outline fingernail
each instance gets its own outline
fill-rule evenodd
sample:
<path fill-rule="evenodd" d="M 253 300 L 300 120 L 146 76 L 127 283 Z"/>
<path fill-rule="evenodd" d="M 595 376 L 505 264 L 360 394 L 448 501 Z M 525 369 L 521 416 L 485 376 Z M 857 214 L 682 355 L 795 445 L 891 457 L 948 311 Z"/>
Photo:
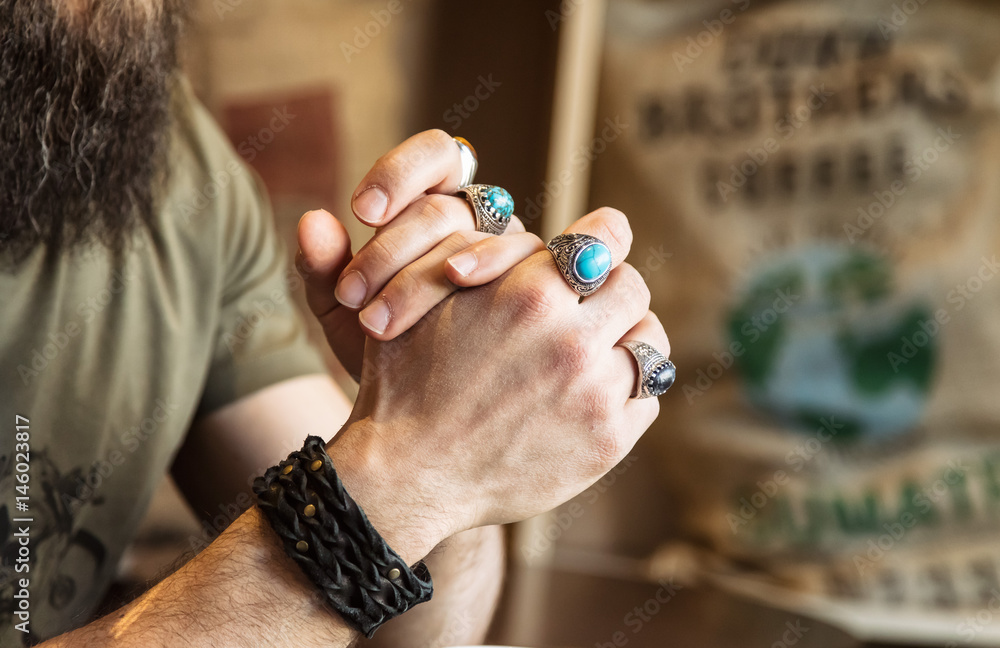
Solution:
<path fill-rule="evenodd" d="M 460 274 L 465 278 L 474 271 L 478 265 L 478 259 L 474 253 L 470 252 L 464 252 L 447 259 L 447 262 Z"/>
<path fill-rule="evenodd" d="M 335 297 L 342 304 L 350 308 L 360 308 L 363 304 L 367 295 L 367 285 L 366 281 L 361 273 L 357 271 L 352 271 L 342 278 L 335 288 Z"/>
<path fill-rule="evenodd" d="M 371 304 L 359 314 L 359 320 L 365 327 L 378 334 L 383 334 L 388 326 L 391 317 L 391 311 L 388 305 L 384 299 L 379 299 Z"/>
<path fill-rule="evenodd" d="M 383 190 L 375 185 L 366 189 L 353 200 L 352 207 L 355 214 L 358 218 L 368 224 L 375 224 L 381 221 L 385 216 L 388 206 L 388 200 L 387 196 Z"/>

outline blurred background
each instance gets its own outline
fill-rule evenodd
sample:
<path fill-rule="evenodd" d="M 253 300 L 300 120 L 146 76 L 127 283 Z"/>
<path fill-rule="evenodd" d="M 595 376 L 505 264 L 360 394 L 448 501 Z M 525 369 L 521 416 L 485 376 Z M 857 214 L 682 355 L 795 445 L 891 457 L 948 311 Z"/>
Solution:
<path fill-rule="evenodd" d="M 591 208 L 610 204 L 628 213 L 636 236 L 629 261 L 644 275 L 671 340 L 679 380 L 662 402 L 660 419 L 620 467 L 560 510 L 510 529 L 508 582 L 491 641 L 529 646 L 719 646 L 1000 645 L 1000 464 L 996 271 L 1000 146 L 996 107 L 1000 96 L 1000 6 L 993 2 L 927 0 L 821 1 L 515 0 L 466 3 L 449 0 L 201 0 L 185 47 L 187 71 L 198 94 L 269 188 L 279 230 L 293 255 L 296 220 L 308 209 L 326 207 L 346 224 L 357 249 L 371 233 L 351 216 L 349 195 L 376 158 L 417 131 L 436 127 L 471 140 L 480 154 L 479 180 L 507 187 L 529 229 L 548 239 Z M 122 569 L 119 596 L 163 572 L 206 530 L 165 482 Z M 328 353 L 331 370 L 350 394 L 357 390 Z"/>

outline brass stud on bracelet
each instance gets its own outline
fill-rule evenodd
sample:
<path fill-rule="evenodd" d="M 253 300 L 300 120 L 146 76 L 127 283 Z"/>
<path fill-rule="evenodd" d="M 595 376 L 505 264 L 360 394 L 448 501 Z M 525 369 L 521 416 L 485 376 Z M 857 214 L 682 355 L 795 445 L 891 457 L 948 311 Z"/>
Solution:
<path fill-rule="evenodd" d="M 310 466 L 310 470 L 314 472 L 318 471 L 322 468 L 323 464 L 322 459 L 317 459 L 312 462 Z"/>
<path fill-rule="evenodd" d="M 345 490 L 324 447 L 325 443 L 320 437 L 308 436 L 302 450 L 292 452 L 287 459 L 268 469 L 254 481 L 253 487 L 259 509 L 289 556 L 317 589 L 321 598 L 353 628 L 369 637 L 387 620 L 404 613 L 415 604 L 430 600 L 433 590 L 430 574 L 424 562 L 417 562 L 411 569 L 374 529 L 361 508 Z M 344 583 L 343 572 L 360 575 L 359 579 Z M 362 589 L 373 592 L 366 600 Z M 319 514 L 321 505 L 324 511 L 322 521 Z"/>

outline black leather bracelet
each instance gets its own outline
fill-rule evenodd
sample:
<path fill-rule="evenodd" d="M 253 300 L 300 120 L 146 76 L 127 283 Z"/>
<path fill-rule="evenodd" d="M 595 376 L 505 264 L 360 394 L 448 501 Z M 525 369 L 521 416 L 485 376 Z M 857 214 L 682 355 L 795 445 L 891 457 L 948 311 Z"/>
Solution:
<path fill-rule="evenodd" d="M 302 450 L 291 453 L 286 460 L 268 470 L 254 481 L 253 487 L 259 507 L 282 542 L 286 551 L 324 595 L 325 599 L 350 625 L 370 638 L 383 623 L 430 599 L 433 592 L 431 577 L 423 562 L 419 562 L 411 569 L 386 543 L 370 523 L 362 510 L 346 492 L 319 437 L 308 436 Z"/>

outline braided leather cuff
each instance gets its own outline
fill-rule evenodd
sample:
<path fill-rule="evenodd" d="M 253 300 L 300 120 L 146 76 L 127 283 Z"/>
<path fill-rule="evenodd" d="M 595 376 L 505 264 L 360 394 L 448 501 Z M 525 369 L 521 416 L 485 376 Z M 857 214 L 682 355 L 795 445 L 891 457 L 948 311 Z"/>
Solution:
<path fill-rule="evenodd" d="M 302 450 L 292 452 L 286 460 L 268 470 L 254 481 L 253 487 L 258 499 L 258 505 L 281 540 L 287 553 L 322 592 L 326 600 L 350 625 L 370 638 L 383 623 L 430 599 L 433 592 L 431 577 L 423 562 L 418 562 L 412 570 L 386 543 L 370 523 L 362 510 L 346 492 L 319 437 L 308 436 Z"/>

